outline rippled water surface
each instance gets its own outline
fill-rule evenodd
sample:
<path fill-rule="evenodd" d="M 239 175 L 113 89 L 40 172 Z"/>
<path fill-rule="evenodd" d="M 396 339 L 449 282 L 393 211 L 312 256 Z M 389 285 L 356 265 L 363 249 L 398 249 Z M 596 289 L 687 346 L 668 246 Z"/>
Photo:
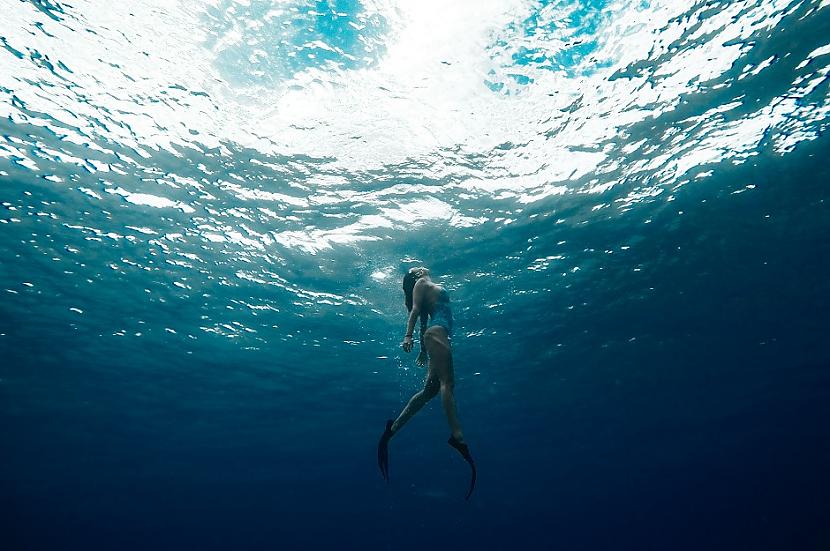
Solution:
<path fill-rule="evenodd" d="M 2 522 L 14 549 L 164 548 L 177 549 L 371 548 L 754 549 L 824 549 L 830 546 L 830 447 L 829 256 L 830 1 L 826 0 L 640 1 L 612 0 L 406 2 L 261 0 L 103 1 L 0 0 L 0 385 Z M 377 474 L 373 450 L 384 423 L 418 387 L 423 374 L 399 348 L 406 315 L 399 283 L 407 267 L 424 263 L 451 293 L 456 321 L 454 348 L 459 407 L 468 440 L 480 466 L 479 487 L 471 504 L 462 502 L 466 473 L 448 446 L 439 404 L 430 405 L 393 443 L 391 485 Z"/>

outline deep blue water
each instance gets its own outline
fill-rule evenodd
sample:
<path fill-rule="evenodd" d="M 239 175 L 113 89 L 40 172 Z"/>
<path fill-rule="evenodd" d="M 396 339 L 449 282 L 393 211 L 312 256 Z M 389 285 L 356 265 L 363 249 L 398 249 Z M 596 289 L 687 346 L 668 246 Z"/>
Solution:
<path fill-rule="evenodd" d="M 201 0 L 131 2 L 0 0 L 0 378 L 0 535 L 3 549 L 564 549 L 573 550 L 830 549 L 830 190 L 830 4 L 827 0 L 438 2 Z M 448 427 L 436 399 L 391 442 L 391 484 L 382 481 L 374 454 L 383 425 L 419 387 L 424 374 L 400 348 L 406 316 L 400 284 L 407 267 L 422 264 L 450 291 L 456 323 L 454 349 L 459 414 L 480 472 L 476 492 L 466 503 L 467 467 L 446 443 Z"/>

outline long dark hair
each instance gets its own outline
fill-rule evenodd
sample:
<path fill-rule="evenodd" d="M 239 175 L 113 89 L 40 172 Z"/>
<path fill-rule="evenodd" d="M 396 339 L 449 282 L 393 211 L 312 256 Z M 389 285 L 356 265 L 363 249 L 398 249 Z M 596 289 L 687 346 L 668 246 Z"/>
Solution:
<path fill-rule="evenodd" d="M 408 313 L 412 311 L 413 305 L 413 291 L 416 283 L 420 276 L 418 272 L 409 272 L 404 276 L 402 285 L 405 295 L 405 302 Z M 420 318 L 422 332 L 425 330 L 428 319 L 428 315 L 426 311 L 421 311 Z"/>

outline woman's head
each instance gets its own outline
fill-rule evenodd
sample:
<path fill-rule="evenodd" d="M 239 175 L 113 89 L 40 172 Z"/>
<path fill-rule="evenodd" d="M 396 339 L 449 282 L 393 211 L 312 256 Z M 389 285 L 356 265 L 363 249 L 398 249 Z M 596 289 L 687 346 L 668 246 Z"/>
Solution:
<path fill-rule="evenodd" d="M 429 270 L 424 267 L 412 267 L 403 278 L 403 288 L 405 295 L 405 303 L 408 311 L 411 311 L 413 306 L 413 289 L 418 279 L 429 275 Z"/>

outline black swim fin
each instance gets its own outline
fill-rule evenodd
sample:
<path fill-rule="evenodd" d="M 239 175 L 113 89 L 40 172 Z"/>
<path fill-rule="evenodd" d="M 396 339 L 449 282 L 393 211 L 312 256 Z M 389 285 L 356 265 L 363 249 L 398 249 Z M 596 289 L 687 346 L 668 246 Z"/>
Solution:
<path fill-rule="evenodd" d="M 389 468 L 388 443 L 394 433 L 391 429 L 394 421 L 390 418 L 386 424 L 386 428 L 384 432 L 381 436 L 378 445 L 378 464 L 384 480 L 389 481 Z"/>
<path fill-rule="evenodd" d="M 468 492 L 464 498 L 468 501 L 475 487 L 477 473 L 474 461 L 470 453 L 467 445 L 457 440 L 452 436 L 448 439 L 448 443 L 460 453 L 470 466 L 471 470 L 471 479 Z"/>

